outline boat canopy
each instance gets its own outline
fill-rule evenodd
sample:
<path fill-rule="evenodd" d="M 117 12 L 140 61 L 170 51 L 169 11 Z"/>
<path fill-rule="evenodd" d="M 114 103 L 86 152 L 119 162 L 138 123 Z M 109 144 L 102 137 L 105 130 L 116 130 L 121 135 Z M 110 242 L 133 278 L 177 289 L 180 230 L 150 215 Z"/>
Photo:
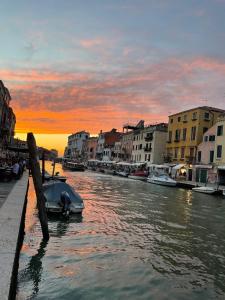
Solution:
<path fill-rule="evenodd" d="M 44 193 L 45 196 L 47 201 L 50 202 L 55 202 L 59 203 L 61 199 L 61 193 L 64 191 L 66 191 L 69 195 L 72 203 L 80 204 L 84 202 L 83 201 L 79 194 L 74 191 L 69 185 L 63 182 L 58 181 L 54 181 L 43 185 Z"/>

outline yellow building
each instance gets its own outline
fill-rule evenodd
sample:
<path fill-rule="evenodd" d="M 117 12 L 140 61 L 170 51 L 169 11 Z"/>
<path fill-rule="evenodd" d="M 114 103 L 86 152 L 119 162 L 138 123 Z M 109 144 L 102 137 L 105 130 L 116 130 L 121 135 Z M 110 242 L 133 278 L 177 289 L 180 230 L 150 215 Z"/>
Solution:
<path fill-rule="evenodd" d="M 177 163 L 192 164 L 196 162 L 197 146 L 202 142 L 203 134 L 211 127 L 216 123 L 217 119 L 221 114 L 225 112 L 224 110 L 211 107 L 203 106 L 204 107 L 199 107 L 188 110 L 169 116 L 168 133 L 167 143 L 166 160 L 172 162 Z"/>

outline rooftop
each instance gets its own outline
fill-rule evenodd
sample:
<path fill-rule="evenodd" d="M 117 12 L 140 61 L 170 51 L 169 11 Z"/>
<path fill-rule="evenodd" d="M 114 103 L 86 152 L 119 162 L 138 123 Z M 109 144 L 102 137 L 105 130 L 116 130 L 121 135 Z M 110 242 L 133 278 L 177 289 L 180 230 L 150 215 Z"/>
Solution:
<path fill-rule="evenodd" d="M 191 112 L 189 111 L 200 110 L 198 109 L 204 110 L 218 112 L 225 113 L 225 110 L 213 107 L 205 106 L 200 106 L 198 107 L 194 107 L 194 108 L 183 111 L 170 115 L 168 116 L 170 117 L 178 115 L 182 113 Z"/>

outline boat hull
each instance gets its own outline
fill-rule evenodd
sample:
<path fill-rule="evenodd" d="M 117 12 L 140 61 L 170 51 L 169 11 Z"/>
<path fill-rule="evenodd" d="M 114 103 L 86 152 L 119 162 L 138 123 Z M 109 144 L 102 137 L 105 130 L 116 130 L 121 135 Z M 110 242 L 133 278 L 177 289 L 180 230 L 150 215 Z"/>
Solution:
<path fill-rule="evenodd" d="M 164 186 L 175 187 L 176 186 L 176 182 L 165 182 L 156 180 L 148 179 L 147 178 L 147 182 L 150 183 Z"/>
<path fill-rule="evenodd" d="M 147 178 L 143 176 L 141 176 L 129 175 L 128 178 L 136 180 L 145 181 L 147 180 Z"/>
<path fill-rule="evenodd" d="M 198 187 L 194 188 L 192 188 L 192 191 L 206 194 L 216 194 L 217 192 L 217 190 L 211 189 L 202 189 Z"/>

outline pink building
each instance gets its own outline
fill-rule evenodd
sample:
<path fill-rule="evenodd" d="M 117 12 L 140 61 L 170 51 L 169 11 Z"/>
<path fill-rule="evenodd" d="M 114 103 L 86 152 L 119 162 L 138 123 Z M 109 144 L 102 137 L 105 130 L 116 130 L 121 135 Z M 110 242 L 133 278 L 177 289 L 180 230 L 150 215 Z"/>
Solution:
<path fill-rule="evenodd" d="M 217 125 L 215 125 L 208 130 L 206 132 L 203 136 L 203 140 L 201 144 L 199 144 L 197 154 L 197 162 L 203 164 L 212 164 L 214 159 L 215 138 L 216 135 Z"/>
<path fill-rule="evenodd" d="M 201 144 L 199 144 L 197 152 L 197 161 L 196 165 L 193 166 L 193 180 L 197 182 L 206 183 L 216 183 L 217 178 L 217 174 L 215 169 L 213 167 L 214 156 L 215 140 L 217 129 L 217 125 L 215 125 L 205 132 L 203 136 L 203 140 Z"/>

